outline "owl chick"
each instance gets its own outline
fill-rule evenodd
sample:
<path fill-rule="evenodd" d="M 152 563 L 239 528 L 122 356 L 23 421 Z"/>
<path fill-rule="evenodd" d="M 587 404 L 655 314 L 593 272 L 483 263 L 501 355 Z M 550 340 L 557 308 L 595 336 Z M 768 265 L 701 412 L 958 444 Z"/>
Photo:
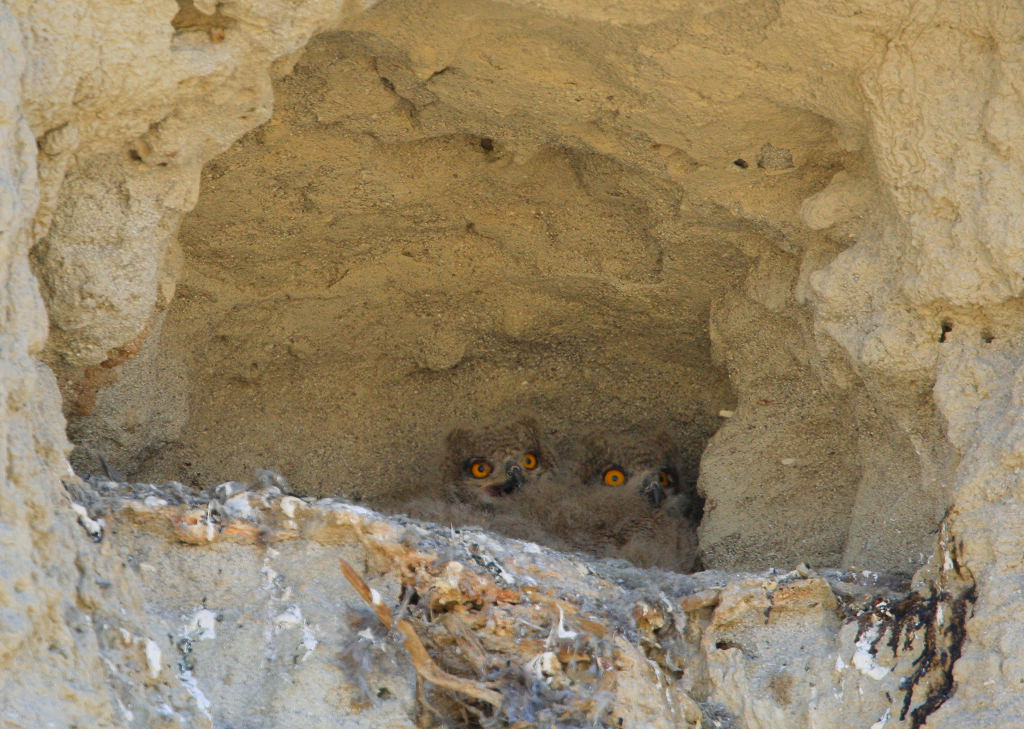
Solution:
<path fill-rule="evenodd" d="M 602 487 L 619 490 L 626 494 L 641 496 L 654 510 L 660 508 L 673 496 L 672 508 L 690 511 L 692 492 L 680 484 L 675 451 L 671 440 L 665 433 L 652 436 L 601 433 L 590 433 L 583 441 L 584 451 L 577 468 L 578 482 L 599 491 Z"/>
<path fill-rule="evenodd" d="M 647 437 L 640 434 L 592 434 L 583 440 L 570 493 L 561 500 L 561 508 L 551 517 L 555 522 L 547 528 L 561 534 L 571 534 L 572 547 L 600 556 L 624 558 L 644 567 L 656 566 L 681 571 L 691 570 L 697 562 L 696 518 L 699 507 L 695 492 L 681 483 L 671 440 L 664 436 Z"/>
<path fill-rule="evenodd" d="M 546 448 L 542 446 L 536 422 L 527 419 L 510 424 L 502 424 L 476 431 L 457 429 L 451 432 L 447 439 L 446 470 L 445 475 L 447 499 L 455 501 L 495 506 L 500 501 L 518 493 L 550 469 L 552 460 Z"/>
<path fill-rule="evenodd" d="M 398 507 L 413 517 L 446 525 L 483 527 L 512 537 L 545 543 L 545 533 L 529 515 L 532 509 L 528 498 L 540 484 L 550 477 L 553 461 L 549 451 L 543 444 L 536 423 L 528 419 L 512 423 L 500 424 L 478 430 L 457 429 L 448 434 L 439 490 L 422 492 Z"/>

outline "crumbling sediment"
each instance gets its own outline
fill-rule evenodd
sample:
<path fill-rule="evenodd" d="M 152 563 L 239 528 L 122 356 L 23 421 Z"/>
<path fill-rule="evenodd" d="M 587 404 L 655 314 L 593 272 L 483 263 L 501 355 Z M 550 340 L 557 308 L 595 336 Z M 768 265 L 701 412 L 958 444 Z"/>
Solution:
<path fill-rule="evenodd" d="M 259 581 L 269 547 L 215 541 L 208 547 L 173 542 L 174 529 L 208 528 L 204 511 L 157 535 L 141 524 L 121 531 L 119 543 L 149 556 L 122 565 L 111 535 L 96 544 L 60 484 L 71 481 L 62 413 L 74 413 L 72 435 L 118 468 L 156 463 L 167 448 L 204 432 L 185 428 L 199 405 L 226 414 L 223 426 L 278 442 L 289 427 L 258 429 L 324 390 L 265 392 L 281 409 L 251 414 L 192 391 L 195 360 L 254 392 L 268 364 L 296 361 L 294 372 L 314 372 L 319 342 L 350 344 L 329 327 L 312 337 L 273 329 L 292 284 L 275 279 L 268 317 L 260 318 L 259 281 L 223 313 L 252 323 L 251 350 L 231 339 L 194 353 L 180 318 L 218 289 L 207 276 L 218 251 L 192 258 L 176 244 L 180 220 L 198 202 L 204 165 L 271 116 L 273 79 L 286 77 L 315 33 L 342 31 L 341 64 L 324 39 L 285 86 L 306 81 L 332 91 L 290 111 L 308 122 L 359 138 L 339 159 L 444 161 L 464 172 L 508 168 L 496 188 L 471 183 L 444 204 L 434 183 L 404 211 L 412 225 L 373 229 L 393 250 L 353 249 L 354 272 L 310 264 L 302 285 L 344 288 L 348 303 L 387 289 L 389 274 L 436 283 L 446 272 L 416 235 L 428 228 L 454 250 L 497 250 L 482 281 L 499 280 L 505 256 L 545 283 L 500 309 L 472 297 L 449 310 L 485 314 L 466 330 L 430 324 L 444 296 L 381 303 L 423 314 L 381 351 L 407 370 L 364 358 L 346 381 L 377 371 L 416 373 L 381 391 L 407 400 L 494 354 L 505 379 L 484 365 L 468 390 L 452 420 L 481 419 L 496 381 L 513 394 L 544 351 L 566 352 L 559 384 L 616 380 L 617 368 L 576 366 L 611 335 L 575 336 L 603 312 L 642 319 L 659 336 L 686 321 L 664 361 L 636 345 L 635 366 L 683 393 L 704 376 L 710 388 L 692 401 L 668 400 L 673 418 L 699 435 L 687 443 L 707 503 L 700 537 L 712 566 L 818 563 L 916 574 L 916 596 L 873 613 L 875 634 L 831 605 L 842 585 L 805 576 L 722 579 L 721 592 L 688 597 L 703 646 L 681 639 L 693 667 L 676 684 L 707 716 L 759 726 L 831 724 L 844 715 L 866 726 L 1022 726 L 1024 697 L 1006 688 L 1024 680 L 1016 582 L 1022 546 L 1019 425 L 1022 153 L 1020 8 L 991 1 L 972 6 L 867 2 L 828 7 L 790 1 L 754 8 L 743 5 L 391 2 L 369 8 L 334 2 L 225 4 L 183 1 L 156 6 L 12 2 L 0 8 L 0 107 L 0 388 L 2 570 L 0 574 L 0 705 L 10 726 L 216 724 L 199 675 L 227 645 L 245 666 L 271 653 L 275 667 L 304 655 L 304 619 L 288 612 L 284 586 Z M 345 470 L 342 492 L 396 485 L 383 463 L 415 463 L 427 472 L 439 439 L 407 437 L 400 418 L 338 436 L 339 452 L 301 451 L 318 473 Z M 282 727 L 355 700 L 332 666 L 314 661 L 307 690 L 246 686 L 227 672 L 217 711 L 241 717 L 251 704 Z M 247 638 L 202 640 L 206 616 L 192 629 L 197 585 L 223 585 L 225 601 L 266 610 L 240 616 Z M 640 636 L 621 651 L 652 658 L 663 674 L 679 662 L 659 636 L 657 599 L 613 624 Z M 396 698 L 353 715 L 350 722 L 402 726 L 416 710 L 414 670 L 393 652 L 399 676 L 386 687 Z M 395 222 L 394 208 L 378 204 L 405 174 L 360 177 L 354 170 L 362 204 Z M 315 590 L 327 569 L 309 572 L 315 541 L 287 541 L 288 569 Z M 262 456 L 233 434 L 223 461 L 212 452 L 192 478 Z M 284 177 L 278 191 L 307 213 L 336 204 Z M 164 558 L 192 578 L 175 594 L 146 576 Z M 239 149 L 288 151 L 282 125 L 271 124 Z M 589 385 L 557 388 L 529 405 L 565 413 L 562 390 L 590 403 Z M 622 694 L 660 702 L 644 660 Z M 231 585 L 217 571 L 220 549 L 243 561 L 247 575 Z M 207 169 L 205 183 L 255 180 L 249 170 Z M 419 453 L 380 460 L 389 438 L 416 443 Z M 379 566 L 378 593 L 400 596 L 402 579 Z M 605 427 L 627 409 L 613 403 L 594 415 Z M 813 646 L 794 672 L 788 660 L 797 641 Z M 348 588 L 331 562 L 331 596 Z M 311 494 L 334 485 L 297 478 Z M 394 319 L 367 323 L 367 341 Z M 805 675 L 835 690 L 811 694 Z M 304 261 L 301 244 L 279 270 Z M 697 283 L 669 294 L 686 273 Z M 165 646 L 164 630 L 189 640 Z M 701 268 L 713 251 L 722 268 Z"/>

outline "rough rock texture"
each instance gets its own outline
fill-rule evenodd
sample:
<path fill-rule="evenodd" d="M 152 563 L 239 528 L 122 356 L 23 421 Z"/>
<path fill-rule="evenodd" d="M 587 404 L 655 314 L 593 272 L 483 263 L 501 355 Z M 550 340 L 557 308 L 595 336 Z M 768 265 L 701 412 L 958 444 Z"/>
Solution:
<path fill-rule="evenodd" d="M 797 563 L 866 566 L 910 573 L 931 550 L 934 530 L 947 507 L 955 452 L 944 437 L 924 376 L 898 377 L 865 368 L 820 331 L 814 309 L 828 284 L 822 269 L 862 237 L 872 241 L 895 216 L 874 166 L 869 111 L 855 74 L 872 67 L 886 18 L 856 14 L 844 19 L 795 3 L 763 11 L 636 8 L 633 16 L 605 18 L 562 7 L 448 1 L 385 3 L 315 41 L 276 87 L 278 113 L 206 169 L 199 205 L 182 225 L 179 295 L 157 319 L 139 357 L 124 364 L 121 381 L 95 394 L 96 376 L 109 380 L 126 357 L 116 353 L 78 388 L 68 383 L 76 467 L 97 472 L 101 455 L 125 473 L 152 480 L 174 477 L 198 486 L 272 466 L 308 491 L 390 505 L 438 484 L 443 438 L 453 428 L 534 416 L 554 451 L 565 453 L 592 427 L 672 433 L 688 467 L 708 501 L 701 536 L 706 565 L 731 567 Z M 707 449 L 722 410 L 737 411 Z"/>
<path fill-rule="evenodd" d="M 59 479 L 70 477 L 55 373 L 40 363 L 47 337 L 47 313 L 52 326 L 46 358 L 61 375 L 64 394 L 103 375 L 102 363 L 129 356 L 152 316 L 154 305 L 170 296 L 165 254 L 181 213 L 193 205 L 201 164 L 269 113 L 270 88 L 267 68 L 273 59 L 297 49 L 323 24 L 342 17 L 335 3 L 308 3 L 288 11 L 273 2 L 247 9 L 245 29 L 214 46 L 204 33 L 175 28 L 176 3 L 96 5 L 14 2 L 0 8 L 2 174 L 0 178 L 0 369 L 0 430 L 3 478 L 0 490 L 0 536 L 4 557 L 0 571 L 0 703 L 3 726 L 120 726 L 117 677 L 101 660 L 101 647 L 114 642 L 135 661 L 145 660 L 147 620 L 128 591 L 93 582 L 96 569 L 115 573 L 119 564 L 88 550 L 88 539 L 77 528 Z M 181 686 L 173 684 L 147 692 L 136 708 L 141 726 L 179 725 L 174 717 L 158 719 L 163 706 L 183 706 L 191 699 Z M 155 168 L 136 174 L 145 157 Z M 29 249 L 33 251 L 37 280 L 29 268 Z"/>
<path fill-rule="evenodd" d="M 71 3 L 54 0 L 0 6 L 0 306 L 0 428 L 3 480 L 0 496 L 0 705 L 5 726 L 211 724 L 191 683 L 165 675 L 150 642 L 186 609 L 162 592 L 137 600 L 140 578 L 107 540 L 94 547 L 75 519 L 96 533 L 95 516 L 71 509 L 60 481 L 69 475 L 58 390 L 81 448 L 77 462 L 92 469 L 101 453 L 126 470 L 194 464 L 196 480 L 252 463 L 296 470 L 309 493 L 411 490 L 429 469 L 430 435 L 461 419 L 499 416 L 543 370 L 544 353 L 559 352 L 553 385 L 535 386 L 527 406 L 550 418 L 550 437 L 573 440 L 572 406 L 604 426 L 622 411 L 627 430 L 652 409 L 634 396 L 657 380 L 655 425 L 670 425 L 694 461 L 722 408 L 734 411 L 703 451 L 699 486 L 708 501 L 700 536 L 707 564 L 719 567 L 809 562 L 909 572 L 940 546 L 909 602 L 878 607 L 860 624 L 842 623 L 820 582 L 792 588 L 796 607 L 771 625 L 775 588 L 727 587 L 711 615 L 713 645 L 691 655 L 703 685 L 679 687 L 724 726 L 833 726 L 843 719 L 864 726 L 1024 726 L 1024 631 L 1018 619 L 1021 560 L 1021 287 L 1024 202 L 1024 9 L 1005 2 L 677 3 L 642 2 L 426 3 L 257 2 Z M 250 212 L 233 219 L 241 231 L 212 231 L 202 206 L 175 245 L 180 218 L 197 203 L 202 165 L 270 116 L 272 77 L 299 99 L 226 159 L 266 167 L 286 205 L 275 203 L 246 171 L 207 169 L 212 209 L 252 181 Z M 352 429 L 341 453 L 310 449 L 325 419 L 290 414 L 325 394 L 317 366 L 353 384 Z M 358 324 L 350 348 L 315 303 L 331 285 L 352 292 L 337 311 Z M 307 152 L 288 170 L 285 133 L 339 167 L 318 169 Z M 489 288 L 515 271 L 530 307 Z M 433 328 L 428 314 L 472 315 L 463 329 Z M 291 698 L 275 693 L 274 718 L 299 725 Z M 795 634 L 808 634 L 797 677 L 787 673 Z M 284 79 L 311 36 L 326 29 L 297 74 Z M 422 413 L 438 402 L 460 404 L 424 428 Z M 461 184 L 429 177 L 440 165 L 471 176 Z M 359 411 L 369 403 L 396 416 L 375 425 Z M 629 341 L 625 361 L 605 349 L 619 332 Z M 272 384 L 299 378 L 293 390 L 259 387 L 268 365 Z M 254 224 L 262 211 L 291 247 Z M 288 321 L 312 321 L 306 333 L 281 328 Z M 610 384 L 621 389 L 623 406 L 606 399 Z M 286 304 L 291 286 L 310 308 Z M 415 464 L 405 477 L 381 463 Z M 152 541 L 158 555 L 186 549 Z M 407 682 L 394 703 L 411 708 Z M 600 366 L 579 366 L 580 353 L 593 355 Z M 213 427 L 226 430 L 204 454 Z M 278 660 L 286 643 L 264 644 Z M 341 225 L 336 248 L 324 235 Z M 172 297 L 180 278 L 190 296 Z M 329 674 L 315 665 L 311 686 Z"/>
<path fill-rule="evenodd" d="M 487 96 L 466 109 L 456 95 L 481 82 L 478 70 L 447 91 L 418 80 L 403 53 L 364 32 L 351 31 L 319 37 L 278 88 L 278 114 L 207 169 L 202 204 L 182 230 L 185 269 L 151 357 L 127 364 L 122 382 L 102 394 L 92 415 L 73 421 L 83 443 L 81 465 L 95 468 L 96 453 L 104 453 L 124 471 L 154 479 L 173 476 L 199 485 L 269 466 L 320 494 L 340 493 L 367 498 L 408 494 L 439 478 L 444 437 L 454 427 L 536 415 L 553 447 L 578 439 L 585 427 L 665 429 L 676 434 L 693 478 L 703 444 L 718 425 L 717 410 L 733 405 L 724 374 L 711 365 L 706 344 L 706 313 L 719 288 L 737 279 L 747 257 L 735 244 L 708 251 L 706 231 L 689 234 L 702 216 L 679 213 L 682 193 L 668 182 L 585 147 L 527 143 L 527 119 L 519 120 L 519 139 L 491 126 Z M 157 402 L 140 386 L 157 376 L 165 386 Z M 375 20 L 374 27 L 402 28 L 387 16 Z"/>
<path fill-rule="evenodd" d="M 117 575 L 95 574 L 118 589 L 136 589 L 156 641 L 147 664 L 126 660 L 123 644 L 104 645 L 126 707 L 133 696 L 156 687 L 184 685 L 194 700 L 174 709 L 218 726 L 473 726 L 495 720 L 497 726 L 724 727 L 919 725 L 948 695 L 949 649 L 959 650 L 973 583 L 959 568 L 957 545 L 945 540 L 928 575 L 913 592 L 875 573 L 797 571 L 754 575 L 706 572 L 688 576 L 636 569 L 621 561 L 579 561 L 533 545 L 494 537 L 479 530 L 450 530 L 378 515 L 328 498 L 314 502 L 233 483 L 218 485 L 211 500 L 177 485 L 133 487 L 100 481 L 99 492 L 82 491 L 91 514 L 105 523 L 103 546 L 128 567 Z M 151 726 L 125 712 L 125 725 Z M 382 621 L 404 636 L 401 647 Z"/>

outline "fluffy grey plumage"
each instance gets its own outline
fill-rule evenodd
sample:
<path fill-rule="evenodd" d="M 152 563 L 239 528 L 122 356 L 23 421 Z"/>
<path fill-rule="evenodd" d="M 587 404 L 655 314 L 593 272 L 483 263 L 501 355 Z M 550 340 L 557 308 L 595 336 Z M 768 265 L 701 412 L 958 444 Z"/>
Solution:
<path fill-rule="evenodd" d="M 551 480 L 554 462 L 551 452 L 542 441 L 538 427 L 534 421 L 526 419 L 512 423 L 502 423 L 476 430 L 457 429 L 448 434 L 440 485 L 429 493 L 403 504 L 404 508 L 412 517 L 457 526 L 480 526 L 518 538 L 547 543 L 545 530 L 523 520 L 523 514 L 530 511 L 531 498 L 540 483 Z"/>
<path fill-rule="evenodd" d="M 559 500 L 564 506 L 551 517 L 551 528 L 561 534 L 570 534 L 573 548 L 602 556 L 625 558 L 641 566 L 655 566 L 682 571 L 693 569 L 697 561 L 696 520 L 697 500 L 692 487 L 679 481 L 678 450 L 671 438 L 664 434 L 614 433 L 604 431 L 589 434 L 581 442 L 580 450 L 574 461 L 574 472 L 564 495 Z"/>
<path fill-rule="evenodd" d="M 639 565 L 685 571 L 695 567 L 697 552 L 695 524 L 692 514 L 696 497 L 679 483 L 673 444 L 667 436 L 643 437 L 605 433 L 590 434 L 573 453 L 555 460 L 542 441 L 536 424 L 528 420 L 475 431 L 455 430 L 448 436 L 443 485 L 433 498 L 421 498 L 406 505 L 411 516 L 456 526 L 477 525 L 517 538 L 538 542 L 558 549 L 587 552 L 598 556 L 626 558 Z M 524 457 L 535 456 L 536 466 L 524 468 Z"/>
<path fill-rule="evenodd" d="M 526 419 L 513 423 L 503 423 L 479 430 L 455 429 L 447 436 L 444 480 L 448 483 L 463 481 L 479 487 L 478 479 L 471 474 L 471 463 L 482 460 L 492 464 L 492 478 L 505 477 L 507 470 L 517 465 L 521 466 L 525 455 L 531 453 L 539 460 L 534 469 L 523 469 L 538 474 L 551 469 L 554 464 L 552 455 L 542 442 L 536 422 L 531 419 Z"/>

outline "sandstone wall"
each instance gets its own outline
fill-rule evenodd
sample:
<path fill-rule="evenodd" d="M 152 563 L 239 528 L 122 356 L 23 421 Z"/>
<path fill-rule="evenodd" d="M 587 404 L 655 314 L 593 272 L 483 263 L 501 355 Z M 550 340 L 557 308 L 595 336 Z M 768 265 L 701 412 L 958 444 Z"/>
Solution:
<path fill-rule="evenodd" d="M 202 165 L 271 115 L 272 77 L 283 77 L 314 33 L 341 28 L 395 68 L 387 113 L 420 119 L 412 137 L 459 133 L 498 141 L 516 159 L 535 162 L 550 148 L 597 156 L 597 175 L 611 163 L 685 193 L 672 201 L 692 230 L 667 236 L 733 245 L 743 261 L 720 279 L 705 340 L 693 343 L 687 362 L 717 362 L 718 395 L 705 400 L 701 418 L 733 395 L 737 405 L 702 457 L 700 486 L 709 502 L 700 534 L 710 564 L 724 566 L 811 561 L 909 571 L 931 554 L 943 512 L 960 571 L 978 581 L 952 698 L 928 718 L 928 726 L 1017 726 L 1024 711 L 1014 686 L 1023 679 L 1016 573 L 1021 569 L 1019 412 L 1022 180 L 1021 55 L 1024 12 L 1012 4 L 871 3 L 685 6 L 651 3 L 424 4 L 262 3 L 244 7 L 182 1 L 153 7 L 134 4 L 10 3 L 0 9 L 4 89 L 0 142 L 4 173 L 0 225 L 4 478 L 0 499 L 4 556 L 0 586 L 3 720 L 13 726 L 203 721 L 188 685 L 156 676 L 124 687 L 100 654 L 117 640 L 125 662 L 144 666 L 156 623 L 134 596 L 136 578 L 77 525 L 60 480 L 70 481 L 58 390 L 73 417 L 96 412 L 120 371 L 147 345 L 158 360 L 176 283 L 186 261 L 173 244 L 182 216 L 196 204 Z M 132 422 L 108 399 L 109 420 L 80 430 L 144 447 L 153 427 L 148 410 Z M 162 410 L 171 431 L 187 426 L 191 405 Z M 794 156 L 791 169 L 765 143 Z M 133 695 L 132 720 L 117 703 Z M 623 268 L 591 273 L 622 280 Z M 167 385 L 187 389 L 187 373 Z"/>
<path fill-rule="evenodd" d="M 863 367 L 819 328 L 815 275 L 847 248 L 873 240 L 897 218 L 874 167 L 869 109 L 858 79 L 880 55 L 886 17 L 864 13 L 842 18 L 796 4 L 750 14 L 740 8 L 637 9 L 629 22 L 557 9 L 453 1 L 381 5 L 314 42 L 289 75 L 276 82 L 277 114 L 205 170 L 199 205 L 183 225 L 160 301 L 175 279 L 180 294 L 132 339 L 98 364 L 65 367 L 76 468 L 99 472 L 101 455 L 123 473 L 147 480 L 174 478 L 199 486 L 271 466 L 309 493 L 344 495 L 394 510 L 439 478 L 444 435 L 453 428 L 530 416 L 538 419 L 553 450 L 567 460 L 588 430 L 669 432 L 680 451 L 709 502 L 701 535 L 707 565 L 723 567 L 781 564 L 849 565 L 912 572 L 930 551 L 935 527 L 950 502 L 950 473 L 956 459 L 930 399 L 928 375 L 894 376 Z M 737 412 L 707 447 L 724 410 Z M 938 320 L 921 326 L 935 332 L 922 347 L 937 348 Z"/>
<path fill-rule="evenodd" d="M 182 8 L 168 1 L 158 7 L 124 2 L 93 7 L 72 3 L 13 3 L 0 7 L 3 88 L 0 265 L 3 314 L 3 393 L 0 418 L 4 472 L 0 503 L 4 555 L 0 585 L 2 680 L 0 692 L 4 726 L 121 726 L 126 720 L 117 706 L 115 672 L 100 661 L 99 646 L 116 640 L 132 663 L 143 662 L 150 635 L 130 582 L 115 588 L 94 571 L 119 566 L 97 551 L 75 521 L 61 479 L 72 481 L 55 372 L 67 383 L 69 370 L 77 383 L 84 367 L 97 365 L 141 335 L 161 298 L 170 295 L 164 259 L 181 213 L 193 205 L 202 163 L 266 116 L 270 102 L 268 69 L 273 60 L 301 48 L 312 33 L 343 16 L 341 5 L 309 3 L 290 12 L 270 2 L 238 18 L 244 29 L 218 45 L 204 28 L 195 31 L 172 24 Z M 170 707 L 195 712 L 187 693 L 177 684 L 150 687 L 137 701 L 136 726 L 155 726 L 181 721 Z M 165 174 L 137 174 L 143 156 Z M 37 276 L 28 268 L 31 249 Z M 45 356 L 48 320 L 51 346 Z M 164 705 L 172 713 L 158 720 Z"/>

